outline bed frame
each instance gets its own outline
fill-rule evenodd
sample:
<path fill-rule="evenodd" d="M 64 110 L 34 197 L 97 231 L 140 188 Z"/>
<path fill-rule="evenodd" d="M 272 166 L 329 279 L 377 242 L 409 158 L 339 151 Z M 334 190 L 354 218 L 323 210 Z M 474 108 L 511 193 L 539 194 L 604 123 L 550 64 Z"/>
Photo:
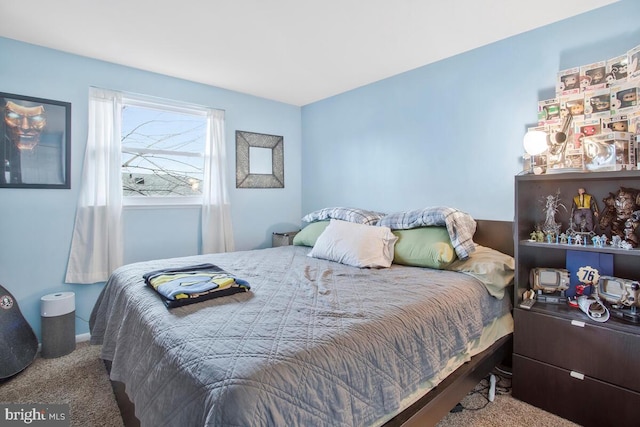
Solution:
<path fill-rule="evenodd" d="M 487 377 L 496 366 L 502 364 L 510 367 L 510 359 L 512 351 L 512 334 L 500 339 L 485 351 L 474 356 L 471 360 L 460 367 L 412 405 L 386 423 L 383 427 L 417 427 L 434 426 L 483 379 Z M 514 252 L 513 221 L 477 220 L 477 228 L 474 238 L 475 242 L 513 256 Z M 135 416 L 135 407 L 126 394 L 124 383 L 117 381 L 110 381 L 124 422 L 125 427 L 140 427 L 140 422 Z M 110 372 L 111 362 L 104 360 L 108 372 Z"/>

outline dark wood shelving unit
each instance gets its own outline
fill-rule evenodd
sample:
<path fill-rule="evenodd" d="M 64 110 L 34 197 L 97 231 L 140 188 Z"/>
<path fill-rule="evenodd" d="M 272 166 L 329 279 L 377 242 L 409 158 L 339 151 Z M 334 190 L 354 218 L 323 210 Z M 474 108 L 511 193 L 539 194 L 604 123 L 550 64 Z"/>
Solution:
<path fill-rule="evenodd" d="M 600 210 L 604 208 L 602 199 L 624 187 L 640 189 L 640 171 L 621 171 L 592 173 L 569 173 L 542 175 L 522 175 L 515 178 L 515 215 L 514 238 L 516 264 L 514 298 L 514 310 L 513 397 L 586 426 L 599 426 L 606 425 L 627 426 L 638 425 L 637 409 L 640 405 L 640 366 L 637 359 L 640 354 L 640 326 L 614 317 L 603 323 L 593 321 L 581 311 L 568 305 L 537 302 L 530 310 L 518 308 L 523 293 L 529 288 L 529 273 L 533 267 L 565 268 L 567 250 L 613 254 L 615 276 L 636 280 L 640 280 L 640 250 L 534 242 L 528 240 L 536 224 L 544 220 L 543 205 L 539 202 L 546 196 L 558 192 L 567 212 L 560 208 L 555 221 L 561 222 L 563 231 L 568 229 L 572 198 L 580 186 L 597 199 Z"/>

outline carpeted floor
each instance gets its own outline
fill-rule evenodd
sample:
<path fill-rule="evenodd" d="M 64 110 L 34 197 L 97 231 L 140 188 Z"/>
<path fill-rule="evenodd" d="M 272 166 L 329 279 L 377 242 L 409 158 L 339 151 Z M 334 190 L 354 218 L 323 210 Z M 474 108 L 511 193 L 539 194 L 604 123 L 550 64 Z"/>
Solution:
<path fill-rule="evenodd" d="M 33 363 L 17 376 L 0 383 L 0 403 L 40 403 L 49 404 L 66 403 L 70 404 L 71 426 L 84 427 L 122 427 L 123 423 L 103 362 L 99 359 L 100 346 L 91 346 L 88 342 L 78 343 L 75 350 L 68 355 L 52 359 L 44 359 L 38 356 Z"/>
<path fill-rule="evenodd" d="M 489 403 L 488 396 L 488 380 L 482 380 L 460 403 L 463 411 L 450 413 L 438 423 L 436 427 L 467 427 L 471 426 L 486 427 L 576 427 L 577 425 L 567 420 L 554 415 L 511 397 L 511 382 L 510 377 L 497 373 L 496 395 L 494 401 Z"/>
<path fill-rule="evenodd" d="M 65 356 L 53 359 L 43 359 L 39 357 L 23 372 L 11 379 L 0 383 L 0 403 L 43 403 L 47 404 L 66 403 L 70 404 L 71 426 L 122 427 L 123 425 L 105 368 L 99 357 L 100 347 L 90 345 L 85 342 L 78 344 L 76 350 Z M 501 376 L 498 381 L 496 398 L 492 403 L 487 400 L 487 381 L 483 380 L 461 403 L 463 409 L 459 412 L 448 414 L 436 427 L 476 427 L 528 427 L 532 426 L 569 427 L 575 424 L 514 399 L 510 395 L 510 381 L 508 376 Z"/>

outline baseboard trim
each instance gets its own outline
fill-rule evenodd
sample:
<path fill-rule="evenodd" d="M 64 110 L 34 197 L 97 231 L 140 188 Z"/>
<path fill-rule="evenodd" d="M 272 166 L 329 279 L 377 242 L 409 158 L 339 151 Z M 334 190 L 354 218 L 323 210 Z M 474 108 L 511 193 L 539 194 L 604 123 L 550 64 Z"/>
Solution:
<path fill-rule="evenodd" d="M 76 335 L 76 343 L 79 343 L 89 341 L 91 336 L 90 333 L 86 333 L 82 334 Z"/>
<path fill-rule="evenodd" d="M 89 341 L 91 336 L 90 333 L 83 333 L 85 334 L 80 334 L 75 336 L 75 338 L 76 344 Z M 42 343 L 40 341 L 38 344 L 37 354 L 40 354 L 41 352 Z"/>

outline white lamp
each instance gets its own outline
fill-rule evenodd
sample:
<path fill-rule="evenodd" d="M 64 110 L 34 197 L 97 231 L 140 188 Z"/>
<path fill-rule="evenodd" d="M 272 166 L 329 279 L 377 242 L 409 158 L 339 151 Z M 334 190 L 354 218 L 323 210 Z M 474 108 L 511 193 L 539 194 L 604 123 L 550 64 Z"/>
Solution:
<path fill-rule="evenodd" d="M 524 137 L 523 142 L 524 148 L 527 153 L 531 156 L 538 155 L 544 152 L 548 148 L 547 139 L 547 133 L 543 131 L 536 130 L 532 130 L 527 132 Z"/>

